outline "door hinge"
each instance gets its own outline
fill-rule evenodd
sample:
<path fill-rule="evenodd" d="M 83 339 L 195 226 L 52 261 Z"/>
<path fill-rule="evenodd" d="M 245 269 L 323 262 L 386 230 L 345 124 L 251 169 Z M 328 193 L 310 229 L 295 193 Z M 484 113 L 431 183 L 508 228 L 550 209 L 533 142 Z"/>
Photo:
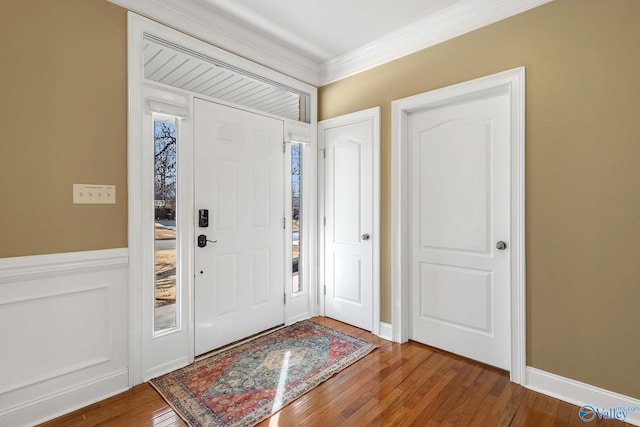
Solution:
<path fill-rule="evenodd" d="M 283 294 L 283 301 L 286 306 L 286 294 L 287 293 Z"/>
<path fill-rule="evenodd" d="M 286 153 L 286 141 L 283 141 L 283 153 Z"/>
<path fill-rule="evenodd" d="M 323 219 L 323 226 L 326 226 L 326 216 L 324 216 Z"/>
<path fill-rule="evenodd" d="M 283 218 L 283 229 L 286 229 L 286 218 Z"/>
<path fill-rule="evenodd" d="M 324 290 L 323 291 L 325 296 L 326 294 L 326 285 L 324 285 Z"/>
<path fill-rule="evenodd" d="M 323 159 L 326 158 L 326 149 L 324 148 L 319 149 L 322 151 L 322 155 Z"/>

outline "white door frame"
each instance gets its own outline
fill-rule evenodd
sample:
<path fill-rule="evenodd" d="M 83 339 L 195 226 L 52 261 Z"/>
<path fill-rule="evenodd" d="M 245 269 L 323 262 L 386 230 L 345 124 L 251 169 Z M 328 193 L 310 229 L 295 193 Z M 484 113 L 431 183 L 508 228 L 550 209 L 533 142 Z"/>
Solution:
<path fill-rule="evenodd" d="M 392 199 L 392 340 L 398 342 L 405 342 L 409 339 L 410 323 L 410 307 L 409 296 L 410 290 L 408 189 L 409 177 L 407 151 L 407 119 L 411 112 L 437 107 L 475 98 L 496 92 L 508 91 L 510 96 L 511 120 L 511 257 L 511 366 L 510 373 L 511 381 L 520 384 L 524 382 L 526 362 L 525 296 L 525 70 L 523 66 L 514 69 L 436 90 L 398 100 L 392 102 L 391 193 Z"/>
<path fill-rule="evenodd" d="M 320 292 L 318 299 L 321 315 L 325 316 L 325 300 L 323 292 L 325 283 L 325 239 L 324 235 L 325 213 L 325 143 L 323 131 L 328 127 L 334 127 L 347 125 L 365 121 L 369 121 L 373 129 L 372 152 L 373 190 L 372 235 L 376 236 L 375 241 L 379 243 L 373 245 L 372 302 L 372 333 L 380 336 L 380 239 L 381 235 L 380 226 L 380 106 L 367 109 L 318 122 L 318 161 L 322 162 L 318 169 L 318 223 L 323 229 L 318 233 L 319 245 L 318 287 Z"/>
<path fill-rule="evenodd" d="M 189 267 L 184 269 L 184 292 L 181 310 L 181 325 L 165 334 L 151 337 L 154 341 L 164 339 L 169 335 L 187 330 L 189 337 L 184 349 L 180 347 L 182 354 L 169 363 L 165 361 L 149 362 L 147 357 L 150 353 L 144 344 L 149 341 L 149 326 L 152 322 L 149 307 L 142 309 L 150 303 L 145 297 L 143 288 L 153 282 L 153 267 L 152 228 L 145 222 L 153 216 L 153 168 L 142 147 L 146 127 L 152 123 L 144 118 L 149 115 L 151 99 L 171 110 L 176 108 L 186 114 L 182 129 L 181 144 L 189 147 L 181 161 L 180 169 L 184 172 L 192 169 L 193 159 L 192 151 L 193 145 L 191 117 L 194 93 L 146 80 L 143 74 L 143 34 L 147 32 L 188 49 L 206 54 L 211 57 L 246 71 L 309 94 L 309 123 L 295 122 L 244 106 L 240 106 L 197 94 L 200 98 L 283 120 L 285 124 L 286 139 L 304 140 L 312 145 L 316 143 L 317 115 L 317 88 L 245 59 L 129 11 L 128 16 L 128 214 L 129 262 L 129 383 L 131 387 L 153 377 L 169 371 L 194 359 L 193 320 L 193 249 L 195 237 L 193 194 L 193 179 L 189 173 L 178 178 L 185 187 L 180 205 L 183 210 L 183 239 L 180 263 Z M 315 262 L 307 261 L 306 270 L 308 293 L 298 299 L 297 304 L 286 308 L 287 323 L 316 315 L 317 311 L 314 297 L 317 293 Z M 304 164 L 310 174 L 304 190 L 309 200 L 309 210 L 313 212 L 316 195 L 316 184 L 314 179 L 316 150 L 314 146 Z M 314 259 L 316 244 L 316 220 L 309 215 L 307 236 L 309 259 Z"/>

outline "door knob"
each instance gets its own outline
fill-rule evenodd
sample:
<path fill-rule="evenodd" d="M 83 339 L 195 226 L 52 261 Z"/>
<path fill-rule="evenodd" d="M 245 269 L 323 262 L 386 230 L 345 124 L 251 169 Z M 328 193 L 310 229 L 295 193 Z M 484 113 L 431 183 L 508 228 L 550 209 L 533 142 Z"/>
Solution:
<path fill-rule="evenodd" d="M 370 235 L 365 233 L 365 235 L 364 233 L 361 237 L 362 240 L 368 240 L 370 239 Z"/>
<path fill-rule="evenodd" d="M 505 250 L 507 248 L 507 244 L 503 241 L 498 241 L 496 245 L 496 249 L 501 250 Z"/>

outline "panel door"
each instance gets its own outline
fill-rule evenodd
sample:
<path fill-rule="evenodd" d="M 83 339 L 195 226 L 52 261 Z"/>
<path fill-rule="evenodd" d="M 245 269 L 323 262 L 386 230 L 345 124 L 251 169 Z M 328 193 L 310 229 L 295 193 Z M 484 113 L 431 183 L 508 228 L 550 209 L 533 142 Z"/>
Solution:
<path fill-rule="evenodd" d="M 209 227 L 203 227 L 196 221 L 196 235 L 206 235 L 208 240 L 206 247 L 197 247 L 195 258 L 195 355 L 203 353 L 284 323 L 284 231 L 283 226 L 284 196 L 283 122 L 279 120 L 197 99 L 194 110 L 195 138 L 195 210 L 209 209 Z"/>
<path fill-rule="evenodd" d="M 325 212 L 326 217 L 325 234 L 325 315 L 370 331 L 372 327 L 373 245 L 380 237 L 373 234 L 373 169 L 372 152 L 373 128 L 370 120 L 340 125 L 333 127 L 328 119 L 323 125 L 321 130 L 325 148 Z"/>
<path fill-rule="evenodd" d="M 505 369 L 510 369 L 510 210 L 510 138 L 508 93 L 411 113 L 408 118 L 409 152 L 411 303 L 412 339 Z"/>

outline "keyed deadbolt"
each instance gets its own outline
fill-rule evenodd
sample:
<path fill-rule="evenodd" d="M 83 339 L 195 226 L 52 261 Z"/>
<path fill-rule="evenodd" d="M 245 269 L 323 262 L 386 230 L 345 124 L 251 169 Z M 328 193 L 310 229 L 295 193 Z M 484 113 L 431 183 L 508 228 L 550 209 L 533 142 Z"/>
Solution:
<path fill-rule="evenodd" d="M 496 245 L 496 249 L 501 250 L 505 250 L 507 248 L 507 244 L 503 241 L 498 241 Z"/>

